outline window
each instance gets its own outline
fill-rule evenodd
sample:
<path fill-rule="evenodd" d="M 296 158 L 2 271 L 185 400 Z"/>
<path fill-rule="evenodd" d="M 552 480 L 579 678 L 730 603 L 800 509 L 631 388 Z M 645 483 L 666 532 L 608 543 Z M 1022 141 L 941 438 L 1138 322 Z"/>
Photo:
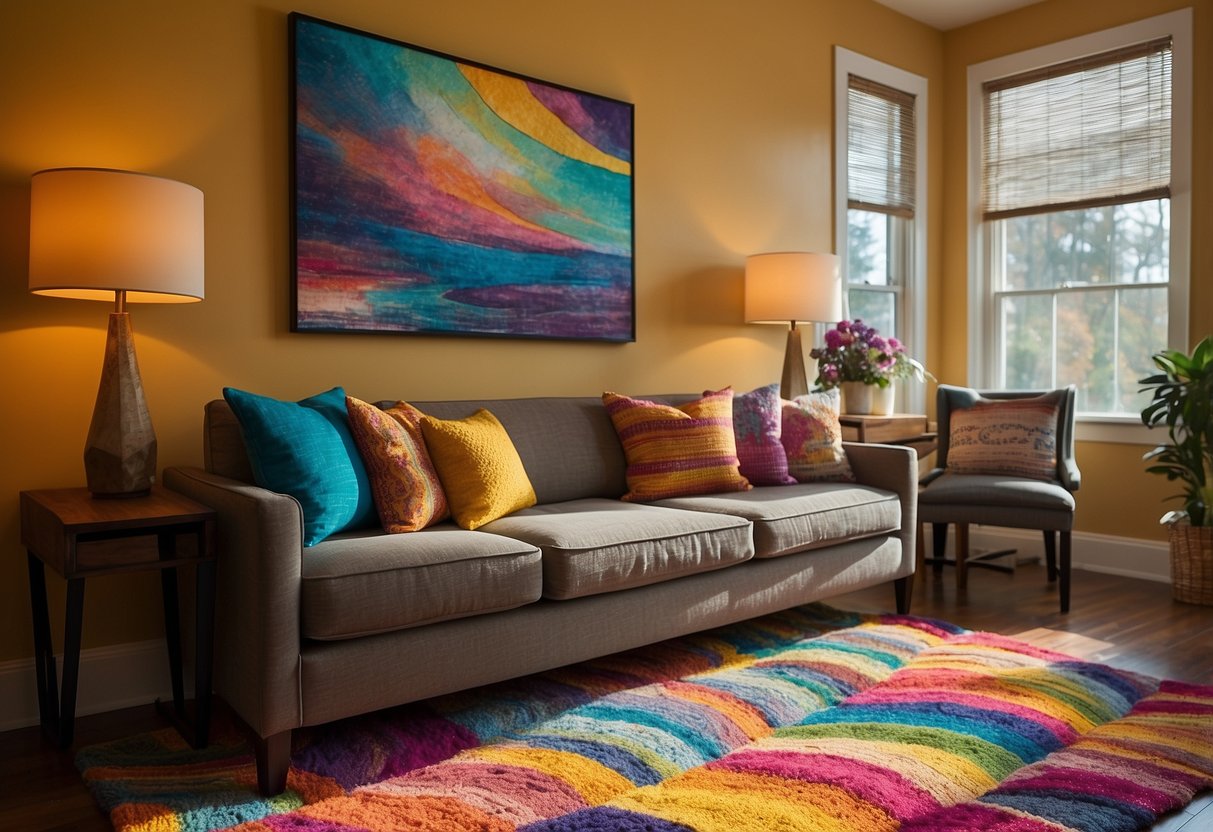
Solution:
<path fill-rule="evenodd" d="M 847 286 L 848 317 L 863 319 L 884 334 L 898 337 L 914 357 L 925 360 L 925 239 L 926 79 L 841 48 L 835 49 L 836 151 L 836 249 L 840 256 Z M 921 412 L 926 403 L 923 385 L 901 385 L 899 409 Z"/>
<path fill-rule="evenodd" d="M 1046 388 L 1076 384 L 1080 419 L 1135 422 L 1144 403 L 1137 380 L 1152 372 L 1151 354 L 1169 345 L 1186 346 L 1188 107 L 1183 90 L 1189 89 L 1190 12 L 1180 12 L 969 68 L 970 102 L 976 122 L 970 136 L 972 215 L 974 219 L 970 338 L 977 361 L 971 371 L 975 385 L 1007 388 Z"/>

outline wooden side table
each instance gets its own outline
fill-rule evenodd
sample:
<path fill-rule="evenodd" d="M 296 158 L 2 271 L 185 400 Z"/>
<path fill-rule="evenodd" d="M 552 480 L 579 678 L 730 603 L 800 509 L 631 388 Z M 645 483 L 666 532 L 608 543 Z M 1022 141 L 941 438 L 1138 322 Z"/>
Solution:
<path fill-rule="evenodd" d="M 84 488 L 26 491 L 20 493 L 21 537 L 28 555 L 40 721 L 44 734 L 63 749 L 72 744 L 80 652 L 85 579 L 92 576 L 153 569 L 161 571 L 166 636 L 172 680 L 173 708 L 166 714 L 195 748 L 205 747 L 209 731 L 214 609 L 214 511 L 172 491 L 156 486 L 147 497 L 120 499 L 96 499 Z M 177 567 L 192 564 L 196 569 L 196 651 L 194 720 L 189 724 L 184 701 Z M 67 602 L 64 644 L 62 691 L 60 696 L 49 618 L 44 567 L 49 566 L 67 580 Z M 105 545 L 109 541 L 129 540 L 145 536 L 157 537 L 155 556 L 137 558 L 138 547 Z M 197 545 L 193 551 L 180 552 L 177 543 L 180 535 L 194 535 Z"/>
<path fill-rule="evenodd" d="M 864 443 L 877 443 L 905 445 L 914 449 L 920 459 L 936 450 L 937 440 L 936 434 L 931 428 L 927 416 L 919 414 L 893 414 L 881 416 L 842 414 L 840 418 L 843 440 Z"/>

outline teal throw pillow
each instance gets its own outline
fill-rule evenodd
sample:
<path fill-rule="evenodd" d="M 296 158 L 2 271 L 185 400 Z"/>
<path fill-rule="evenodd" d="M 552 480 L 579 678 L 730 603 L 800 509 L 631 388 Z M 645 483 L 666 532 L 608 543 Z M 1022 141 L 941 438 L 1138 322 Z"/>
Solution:
<path fill-rule="evenodd" d="M 344 389 L 338 387 L 298 402 L 282 401 L 232 388 L 224 388 L 223 394 L 239 421 L 246 448 L 257 484 L 268 489 L 295 497 L 302 506 L 304 525 L 304 546 L 312 546 L 339 531 L 377 525 L 378 521 L 368 476 L 350 431 Z"/>

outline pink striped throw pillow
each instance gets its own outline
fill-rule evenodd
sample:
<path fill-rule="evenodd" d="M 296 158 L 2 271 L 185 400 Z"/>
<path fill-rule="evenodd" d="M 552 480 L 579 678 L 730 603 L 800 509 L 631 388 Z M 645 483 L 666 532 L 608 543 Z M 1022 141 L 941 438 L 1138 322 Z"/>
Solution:
<path fill-rule="evenodd" d="M 740 473 L 733 427 L 732 408 L 733 392 L 731 388 L 676 407 L 608 392 L 603 394 L 603 400 L 624 449 L 627 465 L 626 476 L 629 490 L 622 500 L 640 502 L 709 493 L 749 490 L 752 486 Z"/>

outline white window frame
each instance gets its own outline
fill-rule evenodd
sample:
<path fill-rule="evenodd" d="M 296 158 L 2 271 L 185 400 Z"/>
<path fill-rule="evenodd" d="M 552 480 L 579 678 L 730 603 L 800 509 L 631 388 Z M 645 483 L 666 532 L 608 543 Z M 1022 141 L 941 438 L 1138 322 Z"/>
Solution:
<path fill-rule="evenodd" d="M 968 66 L 968 281 L 969 385 L 977 387 L 992 387 L 997 376 L 996 322 L 994 305 L 995 249 L 981 215 L 983 84 L 988 81 L 1167 36 L 1172 37 L 1172 114 L 1169 281 L 1168 302 L 1168 348 L 1187 350 L 1190 249 L 1192 110 L 1192 8 L 1185 9 Z M 1075 424 L 1077 440 L 1140 444 L 1153 444 L 1156 439 L 1135 415 L 1079 413 Z"/>
<path fill-rule="evenodd" d="M 912 95 L 915 100 L 916 167 L 914 215 L 911 234 L 905 235 L 908 239 L 891 242 L 890 249 L 897 246 L 905 257 L 905 282 L 899 293 L 905 332 L 894 333 L 905 345 L 909 355 L 927 365 L 927 279 L 926 275 L 928 210 L 927 192 L 928 80 L 923 77 L 836 45 L 834 49 L 834 78 L 835 126 L 834 153 L 835 249 L 840 259 L 844 289 L 849 291 L 847 258 L 849 249 L 847 237 L 848 219 L 848 75 L 856 75 Z M 919 413 L 926 412 L 926 385 L 917 383 L 900 384 L 898 410 Z"/>

